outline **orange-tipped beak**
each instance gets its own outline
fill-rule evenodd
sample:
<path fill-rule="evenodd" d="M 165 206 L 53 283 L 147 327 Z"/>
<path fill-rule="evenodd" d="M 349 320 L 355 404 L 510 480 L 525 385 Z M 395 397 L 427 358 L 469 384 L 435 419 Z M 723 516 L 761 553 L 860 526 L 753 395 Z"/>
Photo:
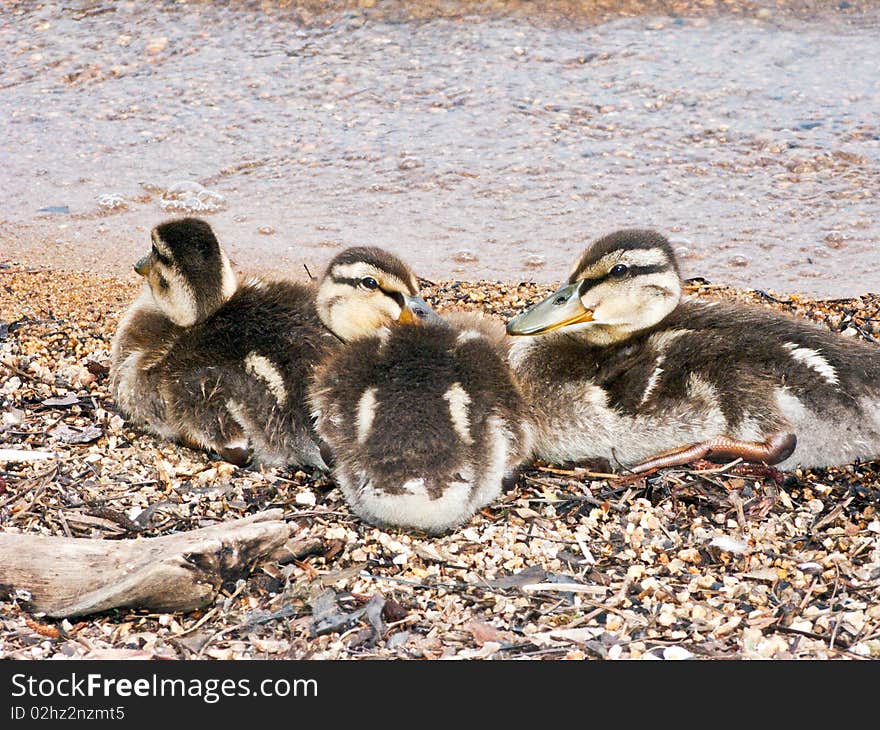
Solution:
<path fill-rule="evenodd" d="M 506 332 L 510 335 L 534 335 L 554 331 L 570 325 L 594 322 L 594 311 L 584 307 L 580 299 L 578 291 L 580 282 L 563 286 L 547 298 L 523 312 L 508 323 Z"/>
<path fill-rule="evenodd" d="M 423 298 L 416 296 L 406 298 L 404 307 L 397 321 L 405 324 L 421 324 L 442 321 L 441 317 L 431 308 Z"/>

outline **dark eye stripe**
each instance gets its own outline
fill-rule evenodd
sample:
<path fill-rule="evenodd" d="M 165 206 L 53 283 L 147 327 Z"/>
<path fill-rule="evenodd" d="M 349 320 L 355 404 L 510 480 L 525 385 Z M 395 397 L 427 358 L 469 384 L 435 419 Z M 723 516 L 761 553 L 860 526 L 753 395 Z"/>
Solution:
<path fill-rule="evenodd" d="M 629 267 L 628 273 L 628 277 L 658 273 L 669 271 L 669 265 L 661 264 L 663 265 L 633 266 Z M 607 273 L 599 277 L 584 279 L 579 288 L 579 293 L 582 294 L 588 290 L 607 280 L 616 278 L 612 275 Z"/>
<path fill-rule="evenodd" d="M 356 288 L 361 284 L 362 278 L 353 278 L 333 277 L 334 284 L 335 283 L 347 285 Z M 395 291 L 389 291 L 381 287 L 381 284 L 377 289 L 373 289 L 370 291 L 380 291 L 385 295 L 393 299 L 402 306 L 403 297 L 404 295 Z"/>
<path fill-rule="evenodd" d="M 360 285 L 361 278 L 333 277 L 334 283 L 342 284 L 356 288 Z"/>

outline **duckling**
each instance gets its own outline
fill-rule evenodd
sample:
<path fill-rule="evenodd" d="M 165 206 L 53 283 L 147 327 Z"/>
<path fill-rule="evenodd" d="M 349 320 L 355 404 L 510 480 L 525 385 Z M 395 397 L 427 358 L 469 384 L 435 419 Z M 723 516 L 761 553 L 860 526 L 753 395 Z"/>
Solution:
<path fill-rule="evenodd" d="M 305 402 L 305 383 L 312 367 L 336 341 L 319 320 L 312 286 L 252 278 L 240 284 L 210 225 L 201 219 L 185 218 L 163 222 L 151 231 L 152 251 L 135 264 L 135 271 L 146 279 L 142 294 L 123 316 L 111 346 L 111 391 L 121 410 L 132 422 L 159 436 L 180 441 L 192 447 L 214 451 L 224 459 L 240 466 L 252 461 L 272 466 L 295 464 L 326 469 Z"/>
<path fill-rule="evenodd" d="M 607 460 L 639 473 L 702 458 L 721 461 L 737 458 L 776 465 L 783 470 L 824 467 L 880 458 L 880 348 L 849 340 L 803 320 L 754 307 L 683 298 L 679 266 L 667 238 L 651 230 L 621 230 L 594 241 L 578 260 L 565 286 L 507 323 L 507 333 L 518 337 L 510 349 L 510 362 L 532 407 L 536 458 L 558 463 Z"/>
<path fill-rule="evenodd" d="M 503 486 L 530 451 L 530 434 L 524 415 L 524 402 L 505 359 L 503 325 L 473 316 L 452 314 L 442 319 L 431 310 L 419 317 L 377 329 L 374 334 L 355 338 L 331 355 L 317 368 L 310 392 L 317 432 L 335 454 L 334 476 L 352 510 L 368 523 L 440 534 L 460 525 L 500 495 Z M 415 293 L 415 277 L 402 276 L 393 282 L 376 277 L 379 291 L 391 298 Z M 349 286 L 361 286 L 367 272 L 355 268 L 347 277 Z"/>

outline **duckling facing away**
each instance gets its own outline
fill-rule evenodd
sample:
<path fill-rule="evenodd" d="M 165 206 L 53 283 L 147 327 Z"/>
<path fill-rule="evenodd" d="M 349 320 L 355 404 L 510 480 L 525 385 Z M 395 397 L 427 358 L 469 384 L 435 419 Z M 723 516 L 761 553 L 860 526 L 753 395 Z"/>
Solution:
<path fill-rule="evenodd" d="M 316 363 L 336 341 L 318 317 L 313 286 L 253 278 L 240 285 L 209 224 L 200 219 L 186 218 L 164 222 L 152 229 L 152 251 L 135 265 L 135 270 L 147 280 L 143 292 L 124 315 L 113 340 L 111 363 L 112 394 L 120 408 L 134 423 L 164 438 L 177 439 L 192 447 L 213 450 L 224 459 L 240 466 L 252 460 L 271 466 L 294 464 L 325 468 L 305 401 L 306 381 Z"/>
<path fill-rule="evenodd" d="M 503 326 L 472 315 L 448 315 L 445 321 L 431 311 L 422 317 L 377 330 L 373 335 L 357 338 L 328 357 L 317 369 L 310 395 L 318 432 L 335 454 L 334 476 L 354 513 L 373 525 L 413 528 L 437 535 L 458 526 L 500 495 L 503 483 L 530 452 L 530 434 L 521 395 L 505 359 Z M 401 291 L 384 280 L 372 289 L 392 298 L 415 292 L 415 277 L 400 277 L 397 283 L 410 284 Z M 353 287 L 368 272 L 355 270 L 347 277 Z"/>
<path fill-rule="evenodd" d="M 556 463 L 605 459 L 638 473 L 703 458 L 721 461 L 737 458 L 777 465 L 783 469 L 837 465 L 880 457 L 880 348 L 843 338 L 806 321 L 756 307 L 683 299 L 678 265 L 669 242 L 659 233 L 645 230 L 622 230 L 595 241 L 582 255 L 564 287 L 507 323 L 509 335 L 524 335 L 511 346 L 510 362 L 532 407 L 536 457 Z"/>

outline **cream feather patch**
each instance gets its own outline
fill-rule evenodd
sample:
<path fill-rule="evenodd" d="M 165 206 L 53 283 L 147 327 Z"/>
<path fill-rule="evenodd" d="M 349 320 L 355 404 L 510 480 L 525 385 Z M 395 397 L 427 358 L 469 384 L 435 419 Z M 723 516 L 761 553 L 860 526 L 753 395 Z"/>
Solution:
<path fill-rule="evenodd" d="M 462 387 L 460 383 L 456 382 L 447 390 L 443 397 L 449 404 L 450 415 L 452 422 L 454 428 L 462 440 L 467 444 L 473 443 L 473 439 L 470 433 L 470 428 L 469 405 L 471 401 L 470 397 Z"/>
<path fill-rule="evenodd" d="M 839 382 L 837 371 L 819 351 L 797 345 L 796 343 L 789 342 L 784 344 L 784 347 L 789 350 L 791 355 L 794 359 L 812 369 L 820 375 L 830 384 L 837 385 Z"/>
<path fill-rule="evenodd" d="M 264 381 L 268 389 L 272 393 L 279 405 L 285 404 L 287 397 L 287 393 L 282 373 L 270 360 L 254 351 L 251 351 L 245 359 L 245 368 L 247 372 L 259 378 Z"/>
<path fill-rule="evenodd" d="M 377 388 L 372 387 L 365 390 L 360 399 L 358 404 L 357 417 L 357 439 L 359 443 L 364 443 L 369 436 L 376 411 L 376 398 Z"/>

